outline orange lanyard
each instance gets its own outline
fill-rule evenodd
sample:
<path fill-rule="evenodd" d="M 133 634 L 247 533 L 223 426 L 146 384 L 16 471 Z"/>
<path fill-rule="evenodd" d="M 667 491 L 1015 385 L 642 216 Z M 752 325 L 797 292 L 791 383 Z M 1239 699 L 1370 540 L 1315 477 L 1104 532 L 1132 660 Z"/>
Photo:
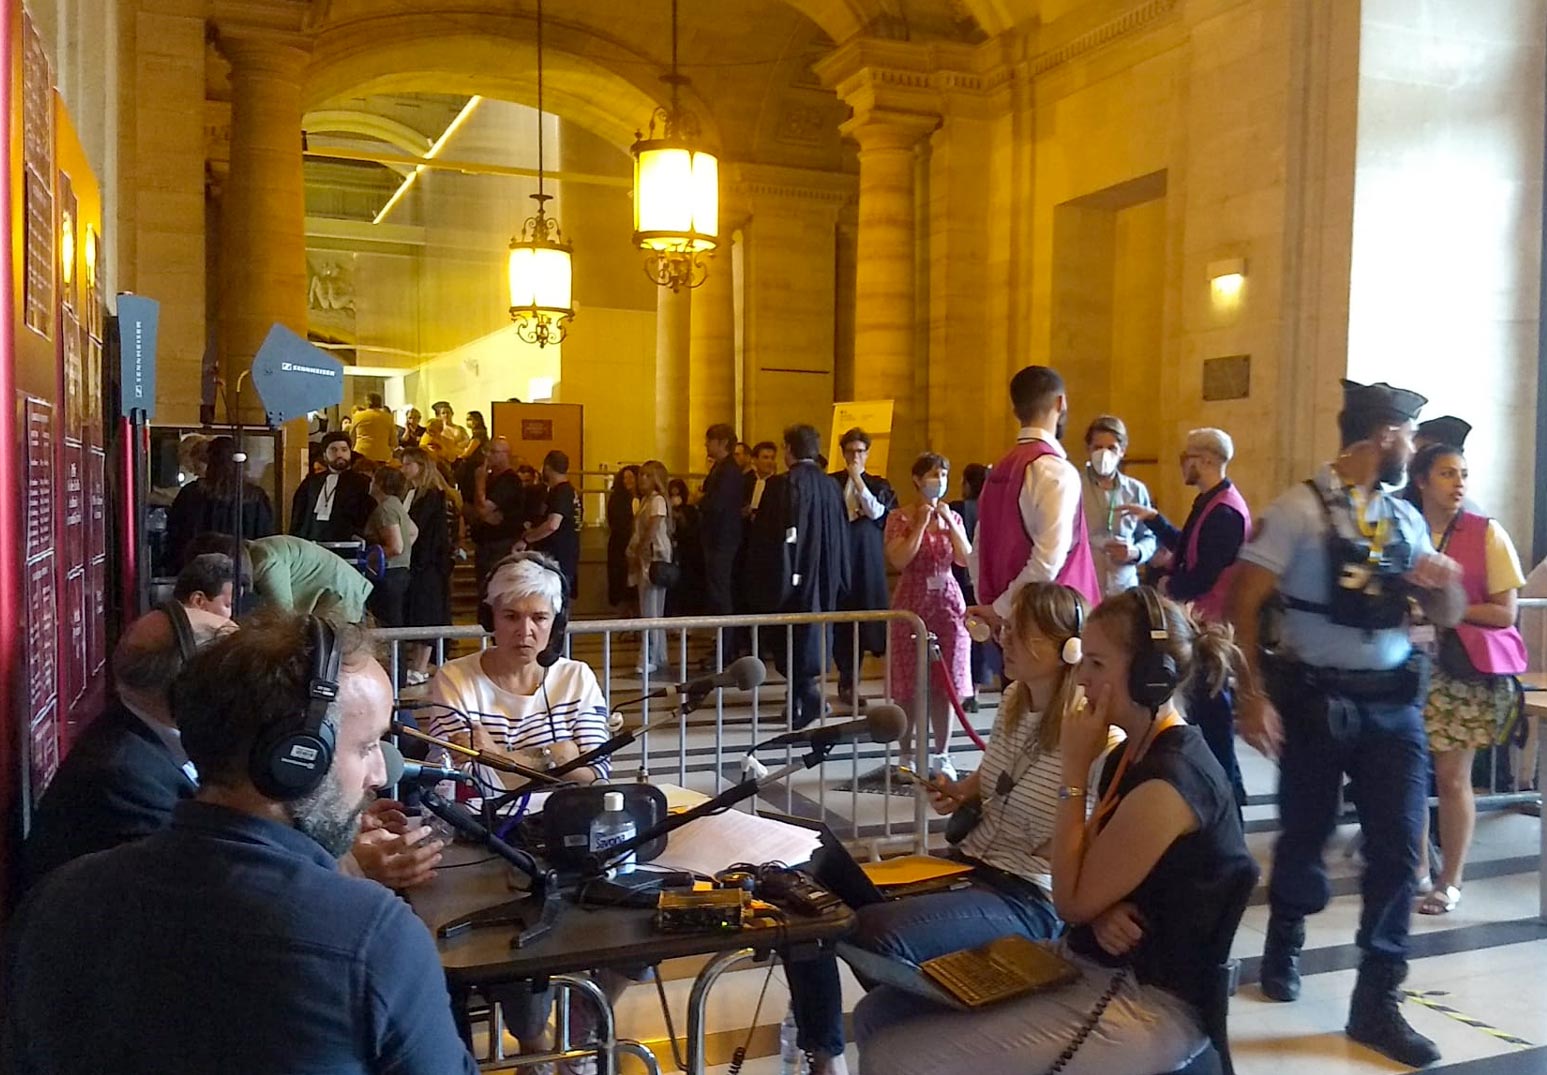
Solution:
<path fill-rule="evenodd" d="M 1101 824 L 1118 806 L 1120 799 L 1118 792 L 1119 786 L 1131 763 L 1140 762 L 1154 742 L 1163 732 L 1186 723 L 1176 712 L 1170 711 L 1156 721 L 1147 737 L 1133 750 L 1125 750 L 1119 760 L 1117 768 L 1106 792 L 1102 797 L 1087 823 L 1088 832 L 1094 833 Z"/>

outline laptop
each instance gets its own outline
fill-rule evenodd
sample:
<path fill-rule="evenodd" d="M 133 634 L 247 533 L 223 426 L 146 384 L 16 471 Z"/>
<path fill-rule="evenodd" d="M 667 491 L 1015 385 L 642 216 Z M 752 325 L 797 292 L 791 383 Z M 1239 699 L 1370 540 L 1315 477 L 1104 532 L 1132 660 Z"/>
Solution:
<path fill-rule="evenodd" d="M 945 890 L 965 884 L 974 870 L 970 865 L 940 859 L 929 859 L 926 872 L 930 875 L 914 880 L 902 879 L 894 883 L 878 884 L 825 823 L 783 814 L 765 814 L 787 823 L 817 832 L 820 844 L 812 858 L 812 872 L 818 881 L 852 908 L 898 899 L 929 892 Z M 900 876 L 906 878 L 906 870 Z"/>

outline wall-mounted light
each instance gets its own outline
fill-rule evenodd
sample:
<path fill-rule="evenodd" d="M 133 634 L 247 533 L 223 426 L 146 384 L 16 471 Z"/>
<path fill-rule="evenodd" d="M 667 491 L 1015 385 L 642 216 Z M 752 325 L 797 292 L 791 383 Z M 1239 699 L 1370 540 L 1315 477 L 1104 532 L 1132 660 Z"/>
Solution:
<path fill-rule="evenodd" d="M 68 211 L 61 215 L 60 265 L 62 280 L 66 287 L 72 285 L 76 254 L 76 240 L 74 219 Z"/>
<path fill-rule="evenodd" d="M 86 283 L 88 290 L 94 290 L 97 283 L 97 268 L 98 246 L 96 231 L 92 225 L 88 223 L 85 229 L 83 250 L 86 274 Z"/>
<path fill-rule="evenodd" d="M 1207 269 L 1213 302 L 1218 307 L 1232 307 L 1238 305 L 1244 292 L 1246 276 L 1246 261 L 1240 257 L 1209 262 Z"/>

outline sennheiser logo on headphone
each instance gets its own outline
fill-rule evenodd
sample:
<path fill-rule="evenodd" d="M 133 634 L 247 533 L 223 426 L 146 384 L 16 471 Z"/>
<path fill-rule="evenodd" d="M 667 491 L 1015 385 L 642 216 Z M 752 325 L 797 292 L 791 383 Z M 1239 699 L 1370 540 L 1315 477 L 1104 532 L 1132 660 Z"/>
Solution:
<path fill-rule="evenodd" d="M 315 748 L 298 743 L 291 746 L 284 760 L 289 763 L 309 766 L 316 762 L 320 752 Z"/>

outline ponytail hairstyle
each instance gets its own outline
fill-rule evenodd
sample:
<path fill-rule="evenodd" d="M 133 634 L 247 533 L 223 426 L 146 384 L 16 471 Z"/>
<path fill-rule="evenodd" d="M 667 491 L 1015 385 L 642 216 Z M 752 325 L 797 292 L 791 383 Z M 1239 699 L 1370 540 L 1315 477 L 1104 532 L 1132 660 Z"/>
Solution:
<path fill-rule="evenodd" d="M 1204 620 L 1196 616 L 1191 606 L 1178 603 L 1157 593 L 1168 636 L 1164 641 L 1151 640 L 1150 615 L 1138 590 L 1130 590 L 1106 599 L 1091 615 L 1089 624 L 1101 624 L 1134 655 L 1151 646 L 1170 656 L 1178 672 L 1178 683 L 1172 695 L 1173 702 L 1195 688 L 1201 688 L 1210 696 L 1216 696 L 1228 686 L 1244 665 L 1244 656 L 1234 640 L 1234 629 L 1227 624 Z"/>
<path fill-rule="evenodd" d="M 1069 641 L 1079 639 L 1081 625 L 1087 622 L 1090 614 L 1087 602 L 1077 591 L 1056 583 L 1030 583 L 1017 592 L 1012 604 L 1011 625 L 1016 638 L 1020 640 L 1039 637 L 1063 654 Z M 1065 660 L 1061 665 L 1052 697 L 1038 729 L 1038 747 L 1047 753 L 1059 748 L 1063 719 L 1075 703 L 1077 659 L 1072 664 Z M 1010 698 L 1004 709 L 1005 728 L 1012 733 L 1029 705 L 1029 691 L 1022 685 Z"/>

